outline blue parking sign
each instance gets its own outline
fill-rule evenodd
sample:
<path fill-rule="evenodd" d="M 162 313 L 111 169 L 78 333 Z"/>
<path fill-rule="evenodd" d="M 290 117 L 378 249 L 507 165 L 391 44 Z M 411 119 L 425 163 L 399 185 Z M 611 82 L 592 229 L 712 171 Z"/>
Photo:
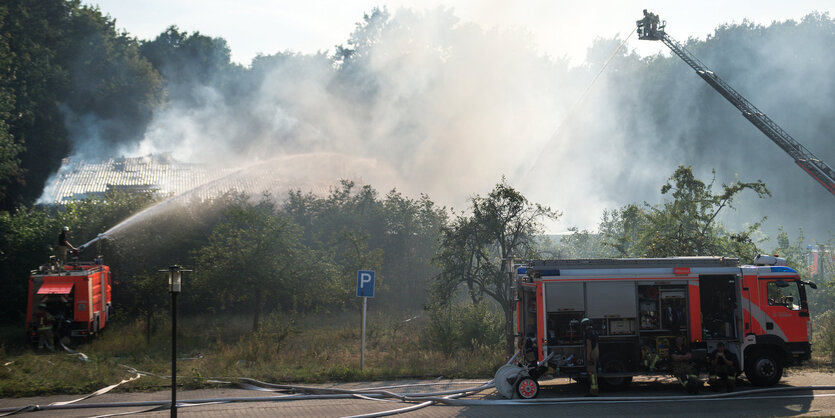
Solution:
<path fill-rule="evenodd" d="M 357 297 L 374 297 L 375 275 L 375 271 L 365 270 L 358 270 L 357 275 L 357 291 L 356 293 Z"/>

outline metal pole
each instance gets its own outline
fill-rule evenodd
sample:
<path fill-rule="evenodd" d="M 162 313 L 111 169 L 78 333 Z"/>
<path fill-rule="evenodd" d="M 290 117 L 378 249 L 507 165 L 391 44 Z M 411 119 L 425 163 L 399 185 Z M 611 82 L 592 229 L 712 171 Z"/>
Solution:
<path fill-rule="evenodd" d="M 508 291 L 507 294 L 511 299 L 510 307 L 511 313 L 510 317 L 505 320 L 510 322 L 505 324 L 505 332 L 512 334 L 511 346 L 506 348 L 506 355 L 512 355 L 514 347 L 519 347 L 519 331 L 514 332 L 515 327 L 513 319 L 513 313 L 515 310 L 518 298 L 518 291 L 515 280 L 514 261 L 513 257 L 507 257 L 507 270 L 508 276 L 507 287 Z M 506 346 L 510 336 L 506 334 Z"/>
<path fill-rule="evenodd" d="M 360 368 L 362 372 L 364 367 L 365 347 L 366 313 L 367 297 L 363 296 L 363 304 L 362 327 L 362 339 L 361 362 L 361 366 Z"/>
<path fill-rule="evenodd" d="M 176 300 L 177 292 L 171 292 L 172 298 L 172 348 L 171 367 L 172 371 L 171 384 L 171 404 L 170 417 L 177 417 L 176 396 L 176 340 L 177 318 Z"/>

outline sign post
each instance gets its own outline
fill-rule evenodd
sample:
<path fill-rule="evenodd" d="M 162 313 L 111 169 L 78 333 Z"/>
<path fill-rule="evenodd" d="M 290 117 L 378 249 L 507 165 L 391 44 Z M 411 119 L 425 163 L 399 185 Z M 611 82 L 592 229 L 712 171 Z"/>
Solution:
<path fill-rule="evenodd" d="M 357 275 L 357 297 L 363 297 L 362 320 L 362 339 L 361 362 L 360 369 L 363 370 L 364 366 L 365 343 L 366 315 L 367 300 L 369 297 L 374 298 L 375 272 L 370 270 L 358 270 Z"/>

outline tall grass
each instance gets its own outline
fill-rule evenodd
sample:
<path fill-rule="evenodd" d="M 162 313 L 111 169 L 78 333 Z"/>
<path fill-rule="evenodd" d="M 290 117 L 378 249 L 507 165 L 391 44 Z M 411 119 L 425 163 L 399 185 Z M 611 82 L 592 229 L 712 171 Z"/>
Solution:
<path fill-rule="evenodd" d="M 433 347 L 427 332 L 427 322 L 421 318 L 410 320 L 381 315 L 370 315 L 367 322 L 365 367 L 360 371 L 361 335 L 360 315 L 353 314 L 313 315 L 295 318 L 272 314 L 266 317 L 257 332 L 251 332 L 249 317 L 209 316 L 179 319 L 178 324 L 178 383 L 187 387 L 204 387 L 209 378 L 224 379 L 247 377 L 274 382 L 315 382 L 388 379 L 406 377 L 490 377 L 504 361 L 501 346 L 474 342 L 465 348 L 445 352 Z M 44 353 L 28 348 L 7 355 L 5 346 L 0 345 L 0 396 L 25 396 L 50 393 L 86 393 L 116 382 L 131 375 L 127 367 L 155 374 L 124 385 L 116 390 L 151 390 L 166 387 L 170 373 L 170 324 L 167 319 L 158 318 L 159 323 L 148 341 L 145 337 L 145 324 L 141 321 L 111 325 L 98 339 L 76 348 L 90 357 L 88 363 L 63 353 Z"/>

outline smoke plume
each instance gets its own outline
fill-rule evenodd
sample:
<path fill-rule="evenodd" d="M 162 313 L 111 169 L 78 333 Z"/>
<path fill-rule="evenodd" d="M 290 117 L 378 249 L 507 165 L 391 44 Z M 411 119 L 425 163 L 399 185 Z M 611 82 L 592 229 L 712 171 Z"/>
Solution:
<path fill-rule="evenodd" d="M 426 193 L 435 201 L 462 209 L 469 195 L 486 193 L 503 175 L 530 199 L 564 212 L 559 224 L 548 227 L 555 232 L 574 226 L 595 229 L 603 210 L 643 201 L 659 203 L 661 186 L 678 165 L 690 165 L 701 178 L 709 180 L 714 168 L 719 182 L 762 179 L 774 194 L 770 199 L 741 198 L 737 209 L 723 219 L 731 230 L 769 216 L 764 228 L 771 236 L 780 224 L 792 232 L 800 228 L 819 240 L 831 236 L 834 199 L 675 56 L 640 57 L 631 50 L 621 50 L 608 61 L 623 39 L 601 39 L 589 50 L 586 62 L 579 66 L 541 55 L 523 30 L 488 30 L 461 20 L 449 9 L 418 11 L 401 9 L 392 14 L 379 10 L 367 15 L 343 47 L 332 53 L 306 54 L 284 52 L 258 57 L 244 70 L 231 65 L 228 73 L 189 82 L 187 99 L 173 94 L 155 114 L 142 139 L 119 151 L 129 155 L 170 152 L 177 160 L 231 166 L 258 164 L 297 154 L 328 153 L 378 163 L 357 165 L 358 176 L 378 178 L 368 167 L 385 167 L 390 185 L 371 184 L 379 189 L 392 186 L 409 194 Z M 784 22 L 765 27 L 748 24 L 720 27 L 707 41 L 690 41 L 687 47 L 718 74 L 825 161 L 835 164 L 833 71 L 835 66 L 834 22 L 825 15 L 810 15 L 801 22 Z M 324 172 L 331 159 L 311 159 L 304 169 L 312 178 Z M 603 75 L 592 85 L 593 78 L 606 65 Z M 184 91 L 169 85 L 169 92 Z"/>

